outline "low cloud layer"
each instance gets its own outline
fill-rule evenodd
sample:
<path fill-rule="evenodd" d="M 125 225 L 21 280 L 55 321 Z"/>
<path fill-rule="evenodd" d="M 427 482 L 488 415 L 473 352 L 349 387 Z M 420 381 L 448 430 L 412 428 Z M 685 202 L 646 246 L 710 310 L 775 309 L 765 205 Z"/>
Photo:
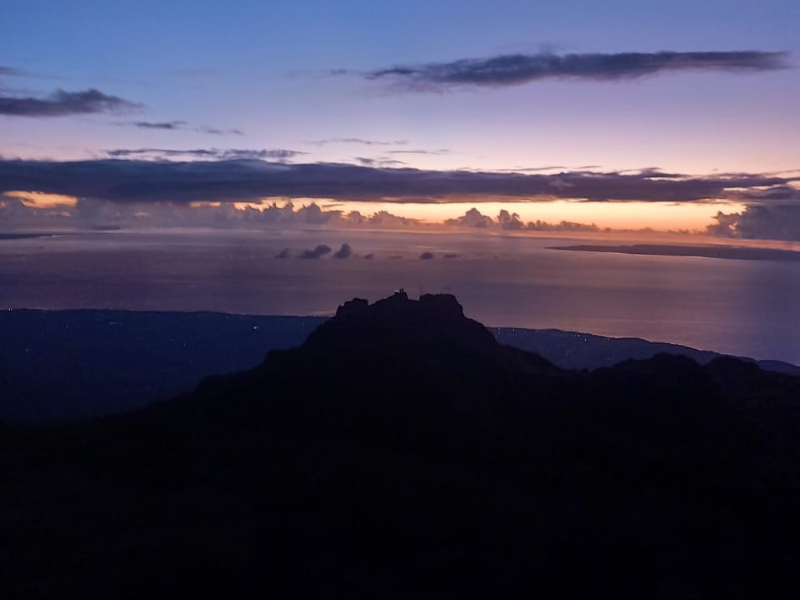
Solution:
<path fill-rule="evenodd" d="M 120 113 L 141 109 L 142 105 L 130 101 L 116 96 L 106 94 L 96 89 L 91 89 L 79 92 L 69 92 L 58 89 L 49 96 L 41 98 L 26 96 L 0 95 L 0 115 L 20 117 L 37 117 L 41 118 L 104 113 Z"/>
<path fill-rule="evenodd" d="M 304 259 L 318 259 L 325 255 L 329 254 L 332 250 L 330 247 L 324 244 L 321 244 L 316 246 L 313 250 L 306 250 L 302 252 L 299 256 L 299 258 Z"/>
<path fill-rule="evenodd" d="M 349 259 L 353 255 L 353 251 L 351 246 L 347 243 L 343 243 L 338 251 L 333 254 L 333 257 L 337 259 Z"/>
<path fill-rule="evenodd" d="M 590 232 L 598 232 L 602 230 L 593 223 L 589 224 L 564 221 L 557 223 L 550 223 L 539 220 L 523 222 L 517 213 L 512 213 L 505 209 L 500 210 L 496 220 L 489 216 L 483 214 L 477 209 L 473 207 L 460 217 L 446 220 L 444 224 L 448 226 L 482 229 L 501 229 L 511 231 Z"/>
<path fill-rule="evenodd" d="M 315 203 L 296 206 L 289 201 L 281 205 L 275 202 L 258 208 L 249 205 L 237 207 L 231 204 L 178 205 L 171 203 L 115 203 L 99 200 L 15 192 L 0 195 L 0 223 L 7 227 L 37 228 L 48 227 L 87 229 L 129 229 L 165 227 L 264 230 L 322 228 L 340 230 L 428 230 L 440 226 L 390 213 L 383 210 L 367 216 L 355 210 L 347 213 L 335 208 L 324 208 Z M 479 229 L 562 232 L 602 232 L 596 225 L 569 222 L 551 223 L 540 221 L 523 223 L 517 214 L 502 209 L 495 219 L 472 207 L 464 216 L 443 222 L 443 226 Z M 332 252 L 332 258 L 347 259 L 354 256 L 353 248 L 345 242 L 336 252 L 318 247 L 299 254 L 299 258 L 318 258 Z M 290 249 L 286 248 L 274 257 L 285 260 L 294 256 Z M 443 258 L 458 258 L 445 254 Z"/>
<path fill-rule="evenodd" d="M 324 208 L 315 203 L 294 206 L 290 201 L 283 204 L 273 203 L 259 208 L 222 203 L 191 204 L 118 202 L 16 191 L 0 194 L 0 225 L 11 231 L 18 229 L 39 230 L 132 229 L 165 227 L 263 230 L 284 229 L 384 230 L 391 229 L 408 231 L 429 230 L 435 225 L 381 211 L 367 216 L 356 211 L 346 213 L 333 207 Z M 740 212 L 719 212 L 705 233 L 722 238 L 800 242 L 800 204 L 779 204 L 775 205 L 751 205 Z M 442 225 L 455 228 L 497 231 L 571 233 L 579 232 L 598 233 L 621 231 L 608 228 L 602 228 L 593 223 L 524 221 L 515 213 L 502 208 L 494 218 L 473 207 L 462 216 L 446 220 Z M 296 257 L 314 259 L 329 255 L 340 260 L 354 257 L 353 248 L 345 242 L 337 251 L 323 244 L 295 255 L 287 248 L 274 257 L 281 259 Z M 444 254 L 441 258 L 452 259 L 459 256 Z M 367 254 L 364 259 L 374 258 L 374 254 Z M 429 260 L 436 255 L 423 258 Z"/>
<path fill-rule="evenodd" d="M 98 228 L 103 229 L 154 228 L 165 227 L 231 229 L 284 229 L 316 227 L 356 228 L 363 227 L 398 228 L 404 222 L 415 223 L 415 221 L 383 213 L 365 217 L 357 213 L 344 214 L 339 210 L 324 209 L 315 203 L 296 206 L 289 202 L 281 204 L 274 203 L 257 208 L 223 203 L 182 204 L 168 203 L 117 203 L 97 199 L 38 194 L 17 191 L 0 195 L 0 223 L 9 228 L 41 228 L 51 226 L 72 229 Z"/>
<path fill-rule="evenodd" d="M 442 91 L 463 88 L 486 88 L 515 86 L 548 79 L 567 79 L 587 81 L 613 81 L 637 79 L 642 77 L 675 72 L 707 71 L 745 73 L 756 73 L 789 68 L 787 52 L 746 51 L 698 52 L 613 53 L 557 54 L 551 53 L 502 55 L 486 58 L 471 58 L 448 62 L 397 66 L 364 72 L 341 70 L 332 71 L 334 75 L 355 74 L 372 81 L 384 81 L 397 88 L 409 91 Z"/>
<path fill-rule="evenodd" d="M 289 198 L 325 198 L 341 200 L 427 203 L 542 200 L 567 199 L 596 201 L 694 202 L 708 200 L 732 200 L 750 203 L 800 203 L 799 175 L 792 177 L 767 174 L 727 174 L 699 177 L 649 170 L 638 172 L 601 172 L 523 173 L 425 170 L 406 168 L 389 168 L 327 163 L 288 164 L 284 162 L 302 153 L 285 149 L 255 150 L 215 149 L 171 150 L 143 148 L 112 150 L 107 153 L 115 159 L 68 162 L 21 160 L 0 160 L 0 191 L 24 190 L 102 199 L 114 202 L 168 202 L 172 203 L 257 201 L 264 197 Z M 183 162 L 163 160 L 170 157 L 204 159 Z"/>

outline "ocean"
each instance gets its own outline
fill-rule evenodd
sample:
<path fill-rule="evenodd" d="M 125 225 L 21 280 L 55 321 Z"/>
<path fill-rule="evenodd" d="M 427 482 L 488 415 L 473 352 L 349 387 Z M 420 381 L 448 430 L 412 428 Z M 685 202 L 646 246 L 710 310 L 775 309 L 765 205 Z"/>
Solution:
<path fill-rule="evenodd" d="M 35 308 L 45 309 L 106 308 L 135 310 L 204 311 L 267 315 L 331 315 L 343 301 L 359 296 L 374 301 L 402 287 L 413 297 L 421 293 L 453 293 L 461 303 L 467 315 L 487 325 L 577 331 L 615 337 L 636 337 L 761 359 L 775 359 L 800 364 L 800 262 L 637 255 L 550 250 L 548 246 L 585 242 L 586 238 L 394 231 L 291 230 L 287 231 L 167 230 L 130 232 L 100 232 L 0 240 L 0 309 Z M 298 258 L 321 244 L 332 249 L 318 258 Z M 346 242 L 353 250 L 349 259 L 332 257 Z M 286 248 L 290 258 L 274 258 Z"/>

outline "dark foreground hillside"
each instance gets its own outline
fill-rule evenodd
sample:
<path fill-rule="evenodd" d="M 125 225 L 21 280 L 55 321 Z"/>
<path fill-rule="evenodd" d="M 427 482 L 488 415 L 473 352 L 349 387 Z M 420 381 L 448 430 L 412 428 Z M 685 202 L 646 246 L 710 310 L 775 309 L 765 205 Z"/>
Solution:
<path fill-rule="evenodd" d="M 480 324 L 465 318 L 452 296 L 424 296 L 416 302 L 400 294 L 374 304 L 351 300 L 296 349 L 271 352 L 260 366 L 245 373 L 206 381 L 194 393 L 124 417 L 43 430 L 0 429 L 0 577 L 4 597 L 140 598 L 145 597 L 457 597 L 766 598 L 795 597 L 795 574 L 800 566 L 798 504 L 800 494 L 794 407 L 800 394 L 800 378 L 761 371 L 757 366 L 733 359 L 718 359 L 703 367 L 687 358 L 665 355 L 586 373 L 562 371 L 537 355 L 503 346 Z"/>
<path fill-rule="evenodd" d="M 40 425 L 127 413 L 192 390 L 198 382 L 208 377 L 238 372 L 258 365 L 268 351 L 300 346 L 312 331 L 328 319 L 323 317 L 237 315 L 205 312 L 165 312 L 88 309 L 54 311 L 17 309 L 0 313 L 0 422 L 24 425 Z M 629 359 L 648 359 L 659 353 L 684 355 L 704 365 L 721 356 L 716 353 L 672 344 L 625 338 L 611 338 L 568 331 L 512 328 L 489 328 L 500 343 L 539 354 L 561 368 L 575 370 L 605 368 Z M 765 370 L 800 375 L 800 367 L 776 361 L 756 361 Z"/>

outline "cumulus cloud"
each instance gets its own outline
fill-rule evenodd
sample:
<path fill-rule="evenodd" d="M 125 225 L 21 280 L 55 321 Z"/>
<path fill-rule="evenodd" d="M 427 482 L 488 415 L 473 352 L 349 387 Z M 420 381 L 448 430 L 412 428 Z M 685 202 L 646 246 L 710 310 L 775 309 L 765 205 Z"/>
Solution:
<path fill-rule="evenodd" d="M 445 221 L 445 225 L 479 228 L 488 228 L 494 226 L 494 221 L 490 216 L 484 215 L 477 209 L 473 207 L 466 212 L 463 216 L 453 219 L 449 219 Z"/>
<path fill-rule="evenodd" d="M 479 210 L 473 207 L 460 217 L 446 220 L 444 224 L 451 226 L 486 229 L 493 228 L 499 228 L 507 230 L 548 231 L 591 232 L 601 231 L 595 224 L 586 224 L 563 221 L 554 224 L 537 220 L 524 223 L 517 213 L 511 213 L 505 209 L 501 209 L 496 220 L 487 215 L 483 215 Z"/>
<path fill-rule="evenodd" d="M 332 250 L 329 246 L 322 244 L 316 246 L 313 250 L 306 250 L 302 252 L 299 256 L 299 258 L 306 259 L 316 259 L 320 258 L 325 255 L 329 254 Z"/>
<path fill-rule="evenodd" d="M 0 211 L 8 227 L 41 227 L 52 223 L 55 218 L 60 219 L 64 226 L 73 228 L 98 227 L 130 228 L 143 226 L 156 227 L 197 227 L 223 229 L 280 229 L 303 228 L 309 225 L 346 228 L 350 227 L 339 210 L 325 210 L 313 203 L 297 207 L 290 202 L 258 205 L 249 204 L 237 206 L 231 203 L 202 202 L 198 203 L 111 202 L 93 198 L 80 198 L 35 192 L 12 191 L 0 195 Z"/>
<path fill-rule="evenodd" d="M 419 224 L 421 220 L 395 215 L 385 210 L 380 210 L 366 219 L 366 223 L 368 226 L 380 228 L 401 228 L 414 226 Z"/>
<path fill-rule="evenodd" d="M 261 225 L 269 226 L 276 225 L 284 226 L 303 225 L 325 225 L 343 222 L 341 210 L 325 210 L 314 202 L 296 208 L 292 202 L 287 202 L 280 206 L 276 201 L 266 205 L 256 206 L 247 206 L 234 212 L 229 220 L 241 221 L 252 226 Z"/>
<path fill-rule="evenodd" d="M 765 174 L 724 174 L 702 177 L 660 172 L 612 172 L 510 173 L 467 171 L 441 171 L 406 168 L 378 168 L 348 164 L 283 162 L 300 154 L 292 150 L 221 150 L 217 149 L 173 150 L 144 148 L 132 150 L 113 150 L 108 153 L 115 158 L 72 162 L 21 160 L 0 160 L 0 191 L 27 190 L 109 200 L 115 202 L 228 202 L 256 201 L 260 198 L 323 198 L 336 200 L 434 203 L 470 199 L 476 202 L 503 200 L 507 201 L 548 200 L 559 198 L 592 201 L 694 202 L 712 199 L 723 200 L 775 202 L 775 195 L 781 198 L 800 195 L 792 184 L 800 178 Z M 185 157 L 204 160 L 181 161 L 164 159 Z M 383 216 L 378 212 L 376 226 Z"/>
<path fill-rule="evenodd" d="M 549 79 L 568 79 L 588 81 L 611 81 L 628 80 L 670 72 L 705 71 L 755 73 L 789 68 L 787 52 L 748 51 L 670 52 L 641 53 L 635 52 L 613 53 L 556 54 L 547 52 L 535 54 L 508 54 L 485 58 L 469 58 L 448 62 L 398 66 L 363 72 L 339 70 L 330 73 L 334 75 L 356 74 L 368 80 L 389 82 L 394 87 L 409 91 L 442 91 L 463 88 L 490 88 L 514 86 Z"/>
<path fill-rule="evenodd" d="M 518 230 L 524 228 L 525 224 L 520 219 L 518 213 L 509 213 L 509 211 L 502 209 L 498 216 L 498 223 L 501 228 L 508 230 Z"/>
<path fill-rule="evenodd" d="M 277 254 L 274 258 L 279 259 L 286 259 L 291 257 L 290 249 L 286 248 L 285 247 L 282 251 Z"/>
<path fill-rule="evenodd" d="M 222 229 L 282 229 L 305 228 L 309 226 L 339 229 L 398 229 L 413 230 L 419 227 L 430 227 L 417 220 L 398 216 L 383 210 L 367 216 L 356 211 L 344 214 L 341 210 L 326 208 L 314 203 L 297 206 L 289 201 L 281 203 L 235 205 L 231 203 L 202 202 L 198 203 L 111 202 L 93 198 L 82 198 L 23 191 L 11 191 L 0 195 L 0 219 L 7 228 L 38 228 L 55 226 L 62 228 L 124 229 L 143 227 L 196 227 Z M 525 223 L 523 231 L 601 231 L 596 225 L 564 222 L 553 224 L 538 221 Z M 486 228 L 501 228 L 500 220 L 481 215 L 475 208 L 467 212 L 489 222 Z M 344 259 L 354 257 L 352 246 L 343 243 L 334 257 Z M 450 226 L 471 227 L 462 218 L 447 221 Z M 291 258 L 294 254 L 287 247 L 274 257 L 281 259 Z M 362 257 L 368 260 L 375 258 L 374 253 Z M 739 234 L 719 232 L 716 234 L 734 236 Z M 444 254 L 442 258 L 457 258 Z M 738 215 L 732 215 L 731 219 L 738 220 Z"/>
<path fill-rule="evenodd" d="M 718 213 L 715 218 L 717 222 L 708 227 L 708 233 L 722 237 L 752 239 L 763 239 L 787 241 L 800 241 L 800 204 L 770 206 L 758 205 L 749 206 L 740 213 Z"/>
<path fill-rule="evenodd" d="M 435 255 L 431 252 L 426 252 L 428 251 L 421 253 L 419 257 L 420 260 L 430 260 L 435 258 Z"/>
<path fill-rule="evenodd" d="M 305 222 L 311 224 L 327 224 L 334 216 L 338 218 L 340 214 L 340 211 L 325 211 L 315 203 L 302 207 L 298 212 Z"/>
<path fill-rule="evenodd" d="M 338 251 L 333 254 L 333 258 L 340 259 L 347 259 L 351 257 L 353 253 L 351 246 L 347 243 L 343 243 Z"/>
<path fill-rule="evenodd" d="M 90 89 L 78 92 L 68 92 L 60 89 L 45 97 L 16 96 L 5 94 L 0 94 L 0 115 L 23 117 L 54 117 L 89 114 L 126 112 L 141 109 L 143 105 L 115 96 L 106 94 L 96 89 Z"/>
<path fill-rule="evenodd" d="M 565 232 L 597 232 L 601 230 L 595 223 L 589 223 L 591 224 L 572 222 L 563 220 L 558 223 L 550 223 L 539 220 L 526 223 L 525 229 L 530 231 Z"/>

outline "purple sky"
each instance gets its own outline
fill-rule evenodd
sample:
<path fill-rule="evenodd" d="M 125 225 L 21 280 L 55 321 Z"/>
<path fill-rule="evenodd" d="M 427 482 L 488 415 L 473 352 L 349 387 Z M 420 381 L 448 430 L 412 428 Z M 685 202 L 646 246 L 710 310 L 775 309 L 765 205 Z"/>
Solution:
<path fill-rule="evenodd" d="M 573 0 L 544 4 L 522 0 L 365 2 L 330 3 L 321 1 L 200 3 L 180 0 L 123 2 L 33 0 L 4 8 L 0 34 L 0 191 L 48 192 L 112 203 L 146 202 L 153 206 L 170 201 L 254 202 L 261 198 L 370 203 L 361 212 L 374 212 L 375 202 L 404 203 L 394 212 L 415 217 L 415 203 L 460 203 L 442 219 L 464 213 L 462 203 L 506 202 L 526 220 L 538 219 L 537 203 L 572 200 L 640 202 L 638 225 L 666 229 L 673 221 L 646 203 L 695 203 L 716 202 L 704 211 L 685 212 L 685 220 L 701 230 L 720 208 L 751 223 L 756 216 L 747 206 L 769 209 L 768 221 L 795 222 L 790 231 L 751 236 L 792 239 L 798 223 L 800 160 L 796 147 L 800 126 L 795 104 L 800 92 L 797 64 L 800 47 L 793 25 L 800 22 L 800 4 L 791 0 L 682 0 L 665 3 Z M 159 161 L 186 162 L 178 171 L 165 181 Z M 291 171 L 278 186 L 272 172 L 282 167 Z M 149 184 L 144 192 L 132 189 L 132 175 Z M 0 212 L 11 222 L 9 200 L 1 199 Z M 207 169 L 214 168 L 215 188 L 209 191 Z M 66 173 L 61 161 L 83 161 Z M 466 182 L 463 170 L 481 172 Z M 219 166 L 191 166 L 198 159 Z M 737 220 L 727 233 L 740 231 Z"/>

